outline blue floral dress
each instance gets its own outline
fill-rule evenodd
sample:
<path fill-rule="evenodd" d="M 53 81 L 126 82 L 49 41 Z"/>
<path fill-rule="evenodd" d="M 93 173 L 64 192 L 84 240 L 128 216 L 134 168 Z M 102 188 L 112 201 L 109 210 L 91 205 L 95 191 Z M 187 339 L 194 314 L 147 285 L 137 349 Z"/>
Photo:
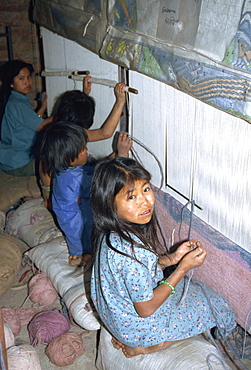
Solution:
<path fill-rule="evenodd" d="M 188 285 L 188 289 L 185 296 L 183 296 L 188 281 L 186 277 L 175 287 L 176 294 L 172 295 L 150 316 L 146 318 L 139 316 L 134 307 L 133 302 L 144 302 L 153 298 L 153 290 L 163 278 L 163 273 L 157 261 L 158 257 L 153 253 L 142 248 L 135 247 L 135 256 L 141 263 L 110 249 L 103 238 L 100 253 L 100 266 L 97 257 L 93 267 L 91 286 L 91 294 L 93 302 L 102 321 L 114 337 L 127 345 L 134 347 L 146 347 L 166 341 L 175 341 L 191 337 L 217 326 L 221 333 L 225 336 L 229 335 L 236 325 L 234 314 L 225 300 L 208 286 L 200 282 L 191 280 Z M 110 237 L 111 244 L 114 248 L 127 254 L 132 255 L 130 244 L 125 241 L 121 241 L 117 233 L 112 233 Z"/>

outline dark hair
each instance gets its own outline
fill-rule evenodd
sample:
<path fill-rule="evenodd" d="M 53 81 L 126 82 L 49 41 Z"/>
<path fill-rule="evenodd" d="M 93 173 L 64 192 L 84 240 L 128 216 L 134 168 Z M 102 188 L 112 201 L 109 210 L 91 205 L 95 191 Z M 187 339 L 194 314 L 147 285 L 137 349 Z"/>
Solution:
<path fill-rule="evenodd" d="M 0 78 L 1 82 L 0 93 L 0 127 L 4 113 L 6 104 L 7 104 L 11 91 L 11 86 L 10 86 L 13 82 L 14 77 L 15 77 L 19 74 L 20 70 L 27 67 L 31 74 L 34 72 L 34 68 L 33 68 L 32 64 L 24 62 L 24 61 L 16 59 L 7 62 L 0 66 Z"/>
<path fill-rule="evenodd" d="M 53 111 L 52 115 L 54 116 L 56 121 L 67 121 L 78 125 L 88 130 L 93 124 L 93 119 L 95 111 L 95 102 L 93 98 L 83 92 L 76 90 L 68 91 L 61 95 L 58 101 L 55 105 Z"/>
<path fill-rule="evenodd" d="M 42 163 L 43 168 L 46 173 L 51 174 L 65 170 L 69 167 L 71 162 L 75 160 L 86 145 L 87 143 L 88 137 L 84 129 L 77 125 L 72 124 L 68 122 L 59 122 L 52 123 L 43 130 L 43 136 L 41 141 L 40 154 L 40 159 Z"/>
<path fill-rule="evenodd" d="M 143 179 L 150 182 L 151 176 L 149 172 L 133 159 L 118 157 L 110 161 L 106 160 L 101 162 L 96 166 L 92 182 L 91 193 L 91 205 L 93 212 L 94 220 L 93 243 L 94 249 L 99 250 L 100 235 L 105 235 L 108 246 L 113 249 L 109 241 L 109 234 L 114 231 L 118 233 L 120 238 L 130 242 L 132 246 L 132 251 L 134 251 L 133 245 L 137 244 L 131 239 L 130 233 L 136 235 L 142 243 L 141 247 L 152 251 L 157 254 L 157 250 L 161 245 L 158 235 L 158 229 L 164 242 L 163 236 L 159 227 L 155 211 L 151 219 L 147 224 L 141 225 L 128 222 L 118 217 L 116 210 L 115 198 L 121 189 L 126 185 L 131 187 L 138 180 Z"/>

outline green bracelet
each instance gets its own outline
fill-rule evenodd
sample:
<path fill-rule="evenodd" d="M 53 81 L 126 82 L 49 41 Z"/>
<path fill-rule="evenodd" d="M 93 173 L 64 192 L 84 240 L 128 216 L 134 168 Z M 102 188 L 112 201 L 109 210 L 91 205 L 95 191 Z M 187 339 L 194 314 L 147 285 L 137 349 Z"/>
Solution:
<path fill-rule="evenodd" d="M 159 286 L 161 284 L 165 284 L 169 286 L 170 287 L 172 291 L 171 290 L 171 295 L 175 294 L 176 292 L 174 287 L 168 282 L 164 280 L 163 280 L 159 282 Z"/>

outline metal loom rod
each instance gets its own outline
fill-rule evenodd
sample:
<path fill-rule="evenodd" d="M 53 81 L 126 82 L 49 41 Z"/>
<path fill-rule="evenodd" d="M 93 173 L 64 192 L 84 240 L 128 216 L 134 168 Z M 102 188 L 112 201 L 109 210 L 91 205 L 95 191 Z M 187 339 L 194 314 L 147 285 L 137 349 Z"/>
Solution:
<path fill-rule="evenodd" d="M 81 71 L 75 70 L 77 71 L 51 71 L 45 72 L 47 71 L 42 71 L 41 74 L 42 77 L 55 76 L 67 76 L 72 79 L 78 81 L 83 81 L 83 77 L 80 75 L 89 75 L 91 71 L 85 70 L 87 71 Z M 91 77 L 88 82 L 91 82 L 95 84 L 99 84 L 104 85 L 110 87 L 114 87 L 118 83 L 114 80 L 105 79 L 101 78 L 97 78 Z M 135 93 L 133 94 L 138 94 L 138 90 L 135 89 L 127 86 L 126 85 L 125 89 L 126 92 Z"/>
<path fill-rule="evenodd" d="M 89 80 L 89 82 L 91 82 L 95 84 L 99 84 L 104 85 L 110 87 L 116 87 L 114 86 L 118 83 L 114 80 L 105 79 L 101 78 L 97 78 L 91 77 Z M 125 90 L 126 92 L 130 92 L 136 94 L 138 94 L 138 90 L 135 89 L 127 86 L 126 85 Z M 70 75 L 69 78 L 80 81 L 82 81 L 81 76 L 74 75 Z"/>
<path fill-rule="evenodd" d="M 80 75 L 86 75 L 90 74 L 90 71 L 86 70 L 87 71 L 81 71 L 75 70 L 77 71 L 46 71 L 42 71 L 41 74 L 42 77 L 53 76 L 63 76 Z"/>

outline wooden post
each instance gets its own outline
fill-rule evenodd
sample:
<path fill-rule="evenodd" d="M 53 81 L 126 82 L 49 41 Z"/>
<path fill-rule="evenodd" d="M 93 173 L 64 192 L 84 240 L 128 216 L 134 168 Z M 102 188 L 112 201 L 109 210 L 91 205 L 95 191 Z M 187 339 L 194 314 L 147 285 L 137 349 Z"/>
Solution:
<path fill-rule="evenodd" d="M 6 347 L 4 331 L 4 328 L 2 316 L 2 311 L 0 307 L 0 341 L 2 350 L 2 354 L 3 360 L 5 367 L 6 370 L 8 370 L 7 356 Z"/>

